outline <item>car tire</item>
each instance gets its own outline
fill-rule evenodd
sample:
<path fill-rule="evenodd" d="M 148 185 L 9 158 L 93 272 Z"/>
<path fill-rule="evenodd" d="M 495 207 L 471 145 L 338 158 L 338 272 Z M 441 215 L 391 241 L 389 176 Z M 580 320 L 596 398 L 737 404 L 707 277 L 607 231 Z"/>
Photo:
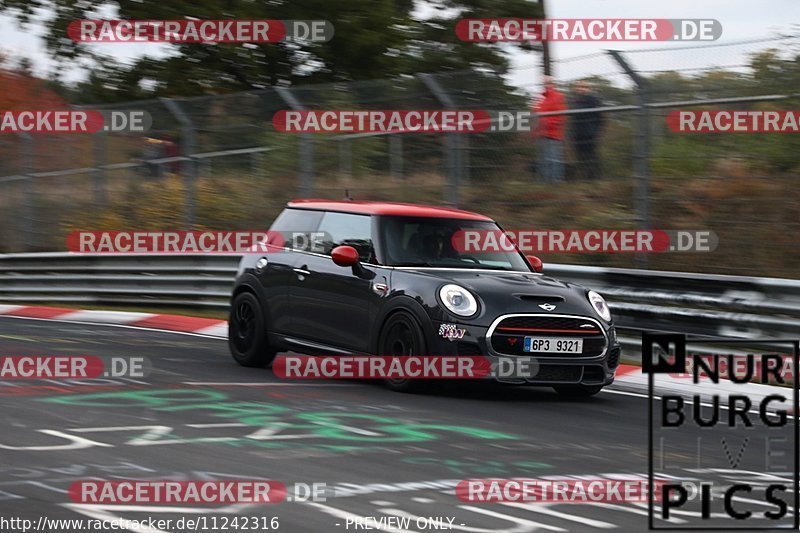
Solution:
<path fill-rule="evenodd" d="M 415 318 L 409 313 L 405 311 L 400 311 L 391 315 L 382 327 L 378 345 L 378 351 L 381 356 L 425 355 L 426 347 L 424 332 Z M 422 384 L 419 380 L 401 379 L 384 379 L 385 387 L 397 392 L 415 392 L 422 389 Z"/>
<path fill-rule="evenodd" d="M 258 300 L 252 293 L 242 292 L 235 297 L 232 303 L 228 323 L 228 343 L 230 352 L 234 360 L 241 365 L 247 367 L 265 367 L 273 361 L 277 352 L 269 344 L 267 331 L 264 325 L 264 313 Z"/>
<path fill-rule="evenodd" d="M 558 385 L 552 386 L 559 395 L 575 398 L 587 398 L 596 395 L 603 389 L 603 385 L 576 385 L 571 384 L 567 385 Z"/>

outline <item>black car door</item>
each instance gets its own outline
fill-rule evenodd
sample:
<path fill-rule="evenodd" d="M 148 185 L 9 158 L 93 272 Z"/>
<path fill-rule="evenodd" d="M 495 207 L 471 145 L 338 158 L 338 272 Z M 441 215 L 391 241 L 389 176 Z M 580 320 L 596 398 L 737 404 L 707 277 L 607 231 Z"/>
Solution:
<path fill-rule="evenodd" d="M 293 270 L 295 275 L 290 287 L 291 328 L 294 334 L 303 339 L 352 351 L 365 352 L 368 348 L 370 333 L 374 316 L 374 293 L 372 289 L 376 268 L 369 264 L 374 258 L 372 239 L 372 220 L 370 216 L 326 211 L 317 230 L 321 237 L 311 250 L 298 252 Z M 362 269 L 337 266 L 330 257 L 331 249 L 341 245 L 349 245 L 358 249 L 362 262 Z"/>
<path fill-rule="evenodd" d="M 267 303 L 272 323 L 273 333 L 286 334 L 292 331 L 291 322 L 290 287 L 296 278 L 293 268 L 301 255 L 292 250 L 292 243 L 304 241 L 297 236 L 308 236 L 318 227 L 323 213 L 319 211 L 294 209 L 287 208 L 279 215 L 270 228 L 270 233 L 279 233 L 286 246 L 282 249 L 275 249 L 264 255 L 268 261 L 267 265 L 257 274 L 267 299 Z"/>

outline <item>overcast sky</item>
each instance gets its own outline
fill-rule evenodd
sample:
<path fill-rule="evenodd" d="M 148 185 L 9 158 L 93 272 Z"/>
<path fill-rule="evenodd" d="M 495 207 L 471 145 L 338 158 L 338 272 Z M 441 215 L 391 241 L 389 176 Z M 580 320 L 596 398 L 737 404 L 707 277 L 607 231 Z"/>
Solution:
<path fill-rule="evenodd" d="M 717 44 L 722 44 L 768 37 L 780 33 L 800 32 L 800 0 L 671 0 L 667 2 L 649 2 L 645 0 L 547 0 L 548 15 L 552 18 L 713 18 L 722 22 L 723 34 Z M 756 43 L 734 46 L 712 47 L 699 50 L 671 50 L 676 43 L 598 43 L 554 42 L 551 47 L 556 76 L 562 80 L 569 80 L 592 74 L 603 74 L 622 82 L 619 70 L 613 62 L 605 56 L 575 60 L 571 58 L 602 52 L 610 47 L 621 50 L 652 49 L 652 53 L 637 53 L 629 56 L 636 67 L 645 70 L 686 69 L 701 69 L 713 67 L 734 67 L 745 63 L 748 54 L 766 47 L 771 43 Z M 0 50 L 12 58 L 27 57 L 32 59 L 36 74 L 44 75 L 55 70 L 55 64 L 46 53 L 42 39 L 43 28 L 36 24 L 23 28 L 18 28 L 15 21 L 6 16 L 0 16 Z M 536 53 L 514 52 L 510 83 L 529 91 L 537 91 L 540 85 L 541 57 Z M 128 61 L 139 54 L 163 54 L 164 44 L 102 44 L 103 50 L 122 61 Z M 84 74 L 79 67 L 68 72 L 67 80 L 80 79 Z"/>
<path fill-rule="evenodd" d="M 800 0 L 671 0 L 664 2 L 641 0 L 546 0 L 549 18 L 681 18 L 685 19 L 712 18 L 721 22 L 723 36 L 714 44 L 724 44 L 769 37 L 779 33 L 800 33 Z M 759 43 L 731 46 L 716 46 L 699 50 L 674 50 L 676 43 L 664 42 L 649 43 L 639 42 L 590 43 L 586 42 L 552 42 L 551 47 L 553 58 L 557 61 L 605 51 L 610 48 L 621 50 L 644 49 L 653 51 L 628 56 L 634 66 L 644 70 L 685 69 L 741 65 L 750 53 L 768 47 L 771 43 Z M 555 65 L 555 75 L 562 80 L 574 79 L 588 75 L 613 73 L 618 76 L 619 69 L 609 58 L 602 57 L 583 60 L 569 61 Z M 511 83 L 529 90 L 539 89 L 541 61 L 539 55 L 515 53 Z"/>

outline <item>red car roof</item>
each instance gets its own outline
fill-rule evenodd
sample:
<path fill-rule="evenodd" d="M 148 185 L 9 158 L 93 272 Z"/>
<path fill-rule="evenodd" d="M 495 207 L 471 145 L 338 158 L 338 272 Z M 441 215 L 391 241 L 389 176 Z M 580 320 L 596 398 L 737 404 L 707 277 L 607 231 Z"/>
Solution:
<path fill-rule="evenodd" d="M 451 218 L 475 220 L 492 221 L 489 217 L 476 213 L 452 208 L 393 202 L 361 201 L 340 201 L 320 199 L 300 199 L 291 201 L 287 205 L 288 207 L 352 213 L 361 214 L 417 217 L 430 218 Z"/>

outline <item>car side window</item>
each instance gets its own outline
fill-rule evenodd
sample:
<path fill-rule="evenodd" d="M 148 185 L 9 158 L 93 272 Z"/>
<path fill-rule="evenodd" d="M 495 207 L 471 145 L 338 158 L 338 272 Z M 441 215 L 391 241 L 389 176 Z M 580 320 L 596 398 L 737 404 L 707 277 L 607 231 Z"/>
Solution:
<path fill-rule="evenodd" d="M 374 264 L 376 262 L 372 237 L 372 221 L 371 216 L 332 212 L 326 212 L 323 217 L 318 229 L 323 235 L 322 246 L 325 254 L 329 256 L 334 247 L 345 245 L 352 246 L 358 251 L 361 261 Z"/>
<path fill-rule="evenodd" d="M 287 247 L 294 247 L 298 244 L 311 242 L 312 233 L 316 232 L 323 215 L 323 211 L 319 211 L 285 208 L 275 220 L 270 228 L 270 232 L 277 232 L 281 234 Z"/>

